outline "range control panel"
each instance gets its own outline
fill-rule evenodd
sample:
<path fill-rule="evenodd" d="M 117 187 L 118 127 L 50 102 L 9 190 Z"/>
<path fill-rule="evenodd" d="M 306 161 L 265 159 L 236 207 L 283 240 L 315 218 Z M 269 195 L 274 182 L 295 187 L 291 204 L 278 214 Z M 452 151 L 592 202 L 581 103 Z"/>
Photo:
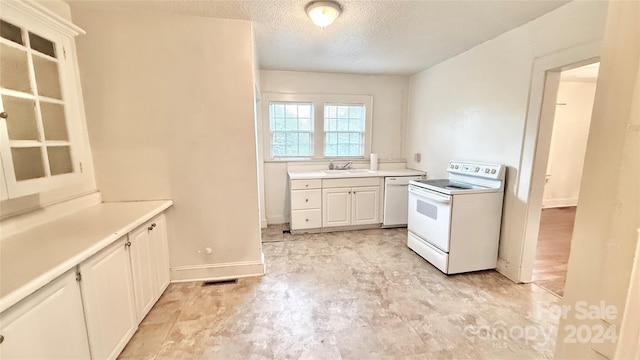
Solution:
<path fill-rule="evenodd" d="M 468 163 L 466 162 L 450 161 L 447 171 L 454 174 L 460 174 L 473 176 L 491 179 L 503 179 L 504 166 L 497 164 L 490 164 Z"/>

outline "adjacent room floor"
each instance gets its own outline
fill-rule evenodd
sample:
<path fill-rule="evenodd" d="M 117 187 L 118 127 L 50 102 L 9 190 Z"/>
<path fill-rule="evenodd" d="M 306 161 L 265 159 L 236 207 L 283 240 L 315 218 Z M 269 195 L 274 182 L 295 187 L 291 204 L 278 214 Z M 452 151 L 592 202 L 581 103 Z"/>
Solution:
<path fill-rule="evenodd" d="M 576 211 L 576 207 L 566 207 L 562 208 L 550 208 L 542 210 L 533 276 L 534 283 L 545 288 L 561 297 L 564 295 L 564 290 L 569 256 Z"/>
<path fill-rule="evenodd" d="M 263 243 L 267 272 L 266 276 L 240 279 L 235 284 L 207 285 L 200 283 L 177 283 L 171 285 L 142 323 L 134 337 L 122 353 L 120 359 L 447 359 L 531 359 L 552 358 L 557 331 L 559 298 L 534 284 L 516 284 L 493 271 L 450 276 L 444 275 L 406 247 L 406 229 L 371 230 L 305 235 L 282 234 L 272 228 L 274 241 Z"/>

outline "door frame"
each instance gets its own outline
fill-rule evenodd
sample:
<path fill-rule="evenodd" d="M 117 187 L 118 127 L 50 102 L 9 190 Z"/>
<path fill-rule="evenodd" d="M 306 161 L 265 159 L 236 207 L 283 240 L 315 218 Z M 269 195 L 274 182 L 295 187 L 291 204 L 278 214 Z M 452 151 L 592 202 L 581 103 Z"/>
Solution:
<path fill-rule="evenodd" d="M 551 140 L 557 95 L 561 71 L 582 66 L 599 61 L 601 42 L 598 41 L 570 48 L 535 59 L 533 65 L 531 86 L 524 132 L 520 163 L 520 173 L 517 180 L 516 189 L 516 196 L 520 201 L 523 220 L 518 230 L 520 234 L 513 234 L 521 238 L 520 259 L 520 266 L 510 269 L 509 277 L 515 278 L 519 282 L 531 282 L 535 259 L 546 171 Z"/>

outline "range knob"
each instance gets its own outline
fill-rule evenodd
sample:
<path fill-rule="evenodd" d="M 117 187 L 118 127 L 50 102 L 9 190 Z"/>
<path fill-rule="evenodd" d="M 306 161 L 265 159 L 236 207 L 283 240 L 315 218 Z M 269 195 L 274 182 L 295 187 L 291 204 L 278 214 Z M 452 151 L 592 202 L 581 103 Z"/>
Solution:
<path fill-rule="evenodd" d="M 457 169 L 460 167 L 457 165 L 455 165 L 454 168 Z"/>
<path fill-rule="evenodd" d="M 480 168 L 478 167 L 476 167 L 474 171 L 477 172 L 479 172 Z"/>
<path fill-rule="evenodd" d="M 450 168 L 454 169 L 452 168 L 454 168 L 454 164 L 450 164 Z"/>
<path fill-rule="evenodd" d="M 496 173 L 496 169 L 492 169 L 491 172 L 491 174 L 495 174 Z"/>
<path fill-rule="evenodd" d="M 487 168 L 483 171 L 488 174 L 490 170 L 490 169 Z"/>

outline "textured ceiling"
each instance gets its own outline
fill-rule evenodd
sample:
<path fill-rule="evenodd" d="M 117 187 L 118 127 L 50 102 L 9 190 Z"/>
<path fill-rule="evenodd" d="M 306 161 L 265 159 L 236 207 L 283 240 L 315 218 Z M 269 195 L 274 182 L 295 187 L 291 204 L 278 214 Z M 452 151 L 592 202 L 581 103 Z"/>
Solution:
<path fill-rule="evenodd" d="M 182 0 L 160 1 L 70 1 L 71 6 L 86 6 L 99 9 L 122 9 L 223 18 L 251 20 L 254 25 L 255 35 L 261 69 L 378 74 L 413 74 L 440 62 L 534 19 L 568 2 L 532 0 L 526 1 L 488 1 L 484 0 L 462 1 L 402 1 L 398 0 L 378 1 L 374 0 L 364 1 L 341 0 L 343 11 L 340 17 L 326 29 L 320 29 L 311 22 L 303 10 L 309 0 L 200 1 Z"/>

